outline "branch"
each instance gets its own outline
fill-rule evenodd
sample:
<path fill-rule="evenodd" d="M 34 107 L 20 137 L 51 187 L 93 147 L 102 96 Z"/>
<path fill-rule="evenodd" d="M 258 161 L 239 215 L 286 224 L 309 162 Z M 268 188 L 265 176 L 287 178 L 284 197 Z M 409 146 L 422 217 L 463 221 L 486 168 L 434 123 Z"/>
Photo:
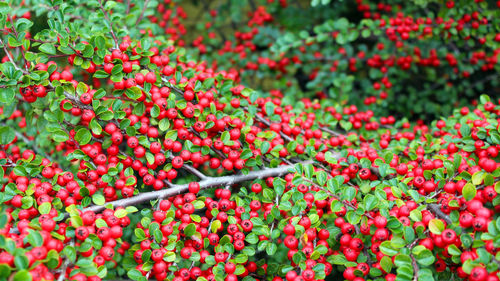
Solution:
<path fill-rule="evenodd" d="M 180 95 L 184 95 L 184 92 L 180 89 L 170 84 L 170 83 L 162 74 L 162 78 L 161 78 L 163 83 L 169 88 L 176 93 Z M 169 85 L 171 86 L 168 86 Z"/>
<path fill-rule="evenodd" d="M 340 136 L 345 134 L 340 133 L 330 129 L 327 127 L 320 127 L 320 130 L 330 134 L 334 136 Z"/>
<path fill-rule="evenodd" d="M 418 279 L 419 273 L 419 268 L 416 261 L 415 257 L 412 255 L 410 255 L 411 257 L 413 267 L 414 271 L 414 276 L 412 280 L 415 281 L 419 280 Z"/>
<path fill-rule="evenodd" d="M 223 186 L 230 185 L 252 180 L 280 176 L 287 173 L 295 167 L 295 165 L 284 165 L 280 167 L 262 170 L 252 171 L 245 175 L 214 177 L 209 177 L 199 182 L 201 190 L 219 186 Z M 143 193 L 133 197 L 121 199 L 116 201 L 108 202 L 104 205 L 95 205 L 84 209 L 83 212 L 87 211 L 100 212 L 110 205 L 114 207 L 124 207 L 132 205 L 136 205 L 149 200 L 161 199 L 166 198 L 187 192 L 189 184 L 185 184 L 181 185 L 173 184 L 171 188 Z M 308 164 L 312 161 L 306 161 L 302 164 Z M 65 216 L 68 217 L 69 213 Z"/>
<path fill-rule="evenodd" d="M 127 9 L 125 13 L 126 14 L 128 15 L 130 11 L 131 5 L 131 0 L 128 0 L 127 3 Z"/>
<path fill-rule="evenodd" d="M 149 0 L 145 0 L 143 8 L 139 17 L 137 20 L 135 25 L 137 26 L 141 21 L 143 19 L 144 13 L 147 7 Z"/>
<path fill-rule="evenodd" d="M 184 163 L 182 167 L 182 169 L 183 169 L 191 173 L 196 176 L 202 180 L 207 179 L 207 176 L 197 169 L 192 166 L 188 164 Z M 169 157 L 171 161 L 174 157 L 173 155 L 172 155 Z M 165 154 L 166 153 L 162 150 L 161 149 L 161 153 Z"/>
<path fill-rule="evenodd" d="M 22 139 L 25 143 L 31 147 L 35 153 L 43 156 L 49 160 L 51 162 L 53 162 L 51 157 L 44 152 L 40 151 L 34 142 L 34 141 L 35 140 L 31 141 L 20 132 L 16 131 L 15 134 L 18 138 Z"/>
<path fill-rule="evenodd" d="M 441 210 L 439 205 L 435 204 L 427 204 L 426 207 L 431 211 L 439 218 L 443 219 L 448 225 L 451 224 L 452 224 L 452 222 L 449 216 L 443 212 Z"/>
<path fill-rule="evenodd" d="M 22 71 L 25 75 L 26 73 L 27 72 L 19 68 L 20 67 L 16 64 L 7 48 L 6 44 L 0 39 L 0 44 L 4 45 L 3 46 L 4 51 L 9 60 L 13 65 L 16 70 L 19 70 Z"/>
<path fill-rule="evenodd" d="M 103 6 L 102 4 L 102 0 L 98 0 L 101 10 L 105 18 L 105 19 L 109 24 L 110 28 L 110 32 L 112 36 L 114 41 L 115 41 L 115 47 L 117 48 L 119 44 L 116 36 L 114 33 L 113 29 L 113 25 L 111 21 L 108 16 L 107 12 L 105 11 Z"/>
<path fill-rule="evenodd" d="M 257 113 L 255 116 L 258 121 L 264 124 L 269 127 L 270 127 L 271 123 L 265 119 L 266 118 L 259 116 Z M 279 133 L 281 137 L 285 140 L 289 142 L 293 141 L 293 139 L 281 131 Z"/>
<path fill-rule="evenodd" d="M 70 263 L 68 259 L 65 259 L 65 260 L 61 267 L 61 272 L 57 280 L 58 281 L 64 281 L 66 278 L 66 271 Z M 70 245 L 73 246 L 75 244 L 73 240 L 71 240 Z"/>
<path fill-rule="evenodd" d="M 260 122 L 269 127 L 271 126 L 271 122 L 270 122 L 264 117 L 257 114 L 255 114 L 255 118 Z M 294 139 L 280 131 L 279 133 L 281 137 L 285 140 L 289 142 L 293 141 Z M 246 107 L 244 107 L 242 108 L 248 112 L 248 108 Z"/>

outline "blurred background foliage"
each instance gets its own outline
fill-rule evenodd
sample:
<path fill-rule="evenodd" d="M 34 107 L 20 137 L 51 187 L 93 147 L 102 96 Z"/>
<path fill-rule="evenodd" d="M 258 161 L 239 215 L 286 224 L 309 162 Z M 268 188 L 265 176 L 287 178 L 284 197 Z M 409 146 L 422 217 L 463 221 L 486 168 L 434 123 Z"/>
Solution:
<path fill-rule="evenodd" d="M 452 8 L 447 7 L 451 1 L 401 0 L 370 1 L 290 0 L 286 1 L 250 0 L 220 0 L 214 1 L 166 1 L 164 12 L 157 10 L 148 16 L 161 20 L 168 10 L 173 11 L 165 28 L 176 29 L 182 26 L 181 31 L 175 39 L 186 47 L 193 58 L 204 60 L 222 69 L 237 71 L 242 84 L 263 91 L 269 91 L 277 96 L 284 95 L 285 99 L 296 99 L 304 97 L 322 98 L 327 96 L 339 101 L 355 104 L 362 108 L 367 103 L 377 103 L 375 115 L 393 115 L 399 118 L 405 117 L 411 120 L 431 120 L 450 114 L 453 108 L 470 105 L 484 92 L 495 98 L 500 96 L 497 56 L 499 47 L 500 15 L 496 1 L 475 1 L 467 0 L 455 1 Z M 388 29 L 395 31 L 391 39 Z M 385 21 L 385 26 L 380 25 L 381 20 Z"/>
<path fill-rule="evenodd" d="M 129 13 L 143 13 L 143 20 L 136 24 L 127 17 L 127 11 L 118 11 L 114 1 L 108 0 L 105 6 L 114 11 L 113 17 L 121 19 L 115 25 L 121 36 L 134 36 L 138 32 L 149 32 L 152 37 L 168 37 L 177 45 L 185 47 L 187 57 L 194 61 L 204 61 L 217 70 L 232 71 L 240 84 L 283 99 L 291 103 L 303 97 L 322 99 L 324 103 L 356 104 L 361 110 L 375 102 L 376 107 L 371 106 L 376 116 L 394 116 L 401 119 L 430 121 L 450 114 L 454 108 L 473 105 L 481 94 L 486 93 L 495 99 L 500 97 L 498 55 L 500 51 L 500 2 L 492 0 L 459 0 L 455 1 L 431 0 L 336 0 L 151 0 L 147 1 L 117 0 L 130 4 Z M 42 10 L 34 16 L 33 34 L 47 26 L 47 15 Z M 24 0 L 15 13 L 21 16 L 35 5 L 43 5 L 44 1 Z M 77 6 L 58 0 L 67 9 L 74 9 L 75 16 L 86 6 L 83 2 Z"/>

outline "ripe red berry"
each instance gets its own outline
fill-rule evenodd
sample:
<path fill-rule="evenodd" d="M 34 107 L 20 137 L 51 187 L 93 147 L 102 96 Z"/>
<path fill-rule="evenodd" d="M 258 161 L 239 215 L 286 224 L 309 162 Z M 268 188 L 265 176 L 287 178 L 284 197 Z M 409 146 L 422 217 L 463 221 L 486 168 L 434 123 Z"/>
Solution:
<path fill-rule="evenodd" d="M 188 188 L 189 188 L 189 192 L 192 193 L 197 194 L 200 190 L 200 186 L 198 182 L 190 182 Z"/>

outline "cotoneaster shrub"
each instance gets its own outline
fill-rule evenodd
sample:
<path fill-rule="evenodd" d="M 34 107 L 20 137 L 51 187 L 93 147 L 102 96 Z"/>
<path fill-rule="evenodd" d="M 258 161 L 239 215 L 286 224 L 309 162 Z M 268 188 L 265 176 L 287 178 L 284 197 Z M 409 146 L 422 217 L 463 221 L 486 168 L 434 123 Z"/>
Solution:
<path fill-rule="evenodd" d="M 483 94 L 476 109 L 456 108 L 451 116 L 428 123 L 412 124 L 350 105 L 336 99 L 281 99 L 267 92 L 253 90 L 238 83 L 238 71 L 225 71 L 195 60 L 167 34 L 149 22 L 155 2 L 55 1 L 0 2 L 1 43 L 4 54 L 0 68 L 0 101 L 2 105 L 0 132 L 0 172 L 2 176 L 0 224 L 0 279 L 5 280 L 201 280 L 450 280 L 491 281 L 499 279 L 500 197 L 498 150 L 500 145 L 498 101 Z M 34 24 L 31 19 L 45 18 L 50 30 Z"/>
<path fill-rule="evenodd" d="M 496 1 L 415 1 L 401 0 L 369 1 L 365 0 L 349 1 L 256 1 L 227 1 L 164 1 L 157 6 L 156 13 L 150 15 L 149 19 L 160 27 L 159 34 L 166 33 L 180 45 L 185 45 L 188 52 L 193 54 L 219 69 L 234 70 L 241 83 L 259 90 L 268 90 L 275 96 L 332 98 L 346 101 L 364 110 L 371 109 L 378 115 L 393 115 L 414 120 L 421 119 L 429 122 L 444 115 L 449 115 L 454 108 L 468 105 L 485 92 L 498 95 L 500 38 L 500 3 Z"/>

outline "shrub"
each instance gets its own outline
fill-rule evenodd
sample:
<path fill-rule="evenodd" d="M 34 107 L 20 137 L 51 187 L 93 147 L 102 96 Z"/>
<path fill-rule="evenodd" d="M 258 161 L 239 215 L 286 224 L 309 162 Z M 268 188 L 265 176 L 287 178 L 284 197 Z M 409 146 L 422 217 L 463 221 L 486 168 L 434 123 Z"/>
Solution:
<path fill-rule="evenodd" d="M 473 281 L 498 280 L 500 259 L 499 176 L 498 150 L 500 146 L 498 103 L 483 94 L 476 109 L 456 108 L 451 116 L 428 123 L 413 124 L 333 99 L 283 98 L 239 84 L 237 71 L 224 71 L 193 59 L 191 51 L 174 44 L 159 25 L 150 24 L 156 11 L 164 13 L 155 2 L 54 1 L 0 3 L 0 25 L 5 26 L 0 42 L 5 55 L 0 66 L 0 123 L 0 159 L 2 182 L 0 193 L 0 280 L 97 280 L 127 278 L 134 280 L 323 280 L 329 278 L 352 280 L 425 280 L 467 279 Z M 33 24 L 44 18 L 49 28 Z"/>
<path fill-rule="evenodd" d="M 454 108 L 468 105 L 483 93 L 499 93 L 498 58 L 500 43 L 498 4 L 491 1 L 327 1 L 268 1 L 203 1 L 191 1 L 159 5 L 158 12 L 150 16 L 151 21 L 159 23 L 158 34 L 168 33 L 180 44 L 185 45 L 189 53 L 222 69 L 233 70 L 242 84 L 260 90 L 269 90 L 276 95 L 296 97 L 328 97 L 357 105 L 361 110 L 372 109 L 378 115 L 394 115 L 400 118 L 423 119 L 429 122 L 437 118 L 451 114 Z"/>

